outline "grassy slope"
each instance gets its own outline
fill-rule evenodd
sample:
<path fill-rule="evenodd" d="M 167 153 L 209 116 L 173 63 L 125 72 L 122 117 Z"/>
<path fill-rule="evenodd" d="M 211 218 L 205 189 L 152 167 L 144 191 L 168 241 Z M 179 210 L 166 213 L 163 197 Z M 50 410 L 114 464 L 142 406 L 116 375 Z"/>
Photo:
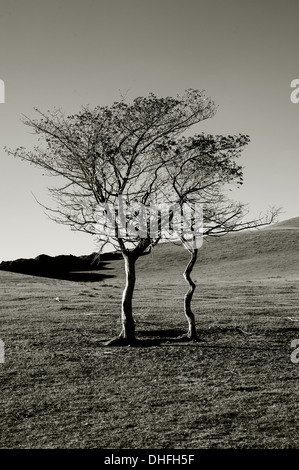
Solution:
<path fill-rule="evenodd" d="M 110 263 L 110 273 L 116 276 L 98 283 L 73 282 L 0 272 L 2 289 L 0 337 L 5 341 L 6 363 L 0 365 L 1 396 L 0 447 L 41 448 L 211 448 L 298 448 L 298 379 L 299 365 L 290 361 L 290 341 L 299 337 L 297 323 L 287 318 L 298 319 L 298 255 L 299 233 L 291 228 L 237 234 L 207 241 L 202 249 L 194 274 L 197 284 L 193 305 L 202 342 L 188 345 L 175 339 L 187 327 L 182 311 L 182 297 L 186 288 L 181 276 L 189 254 L 180 247 L 166 245 L 157 247 L 153 254 L 138 261 L 134 305 L 138 336 L 145 341 L 141 348 L 106 348 L 103 343 L 119 331 L 119 307 L 124 278 L 122 261 Z"/>

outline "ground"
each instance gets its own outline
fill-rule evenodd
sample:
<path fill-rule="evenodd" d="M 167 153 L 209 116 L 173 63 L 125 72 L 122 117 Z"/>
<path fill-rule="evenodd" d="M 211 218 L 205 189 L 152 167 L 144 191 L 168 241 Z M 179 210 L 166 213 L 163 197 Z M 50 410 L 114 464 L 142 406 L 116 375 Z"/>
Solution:
<path fill-rule="evenodd" d="M 299 337 L 298 325 L 299 275 L 296 269 L 298 265 L 298 232 L 281 230 L 254 234 L 239 234 L 204 245 L 193 276 L 197 284 L 193 304 L 200 343 L 189 343 L 177 339 L 188 328 L 183 313 L 182 298 L 187 287 L 181 275 L 189 255 L 183 248 L 167 245 L 156 248 L 153 255 L 137 261 L 137 281 L 134 303 L 137 336 L 140 340 L 139 347 L 107 347 L 104 343 L 119 332 L 120 302 L 124 278 L 122 260 L 111 262 L 109 274 L 115 276 L 92 283 L 94 273 L 90 273 L 89 282 L 73 282 L 0 271 L 2 289 L 0 338 L 5 342 L 5 363 L 0 365 L 1 400 L 0 425 L 0 448 L 194 449 L 235 448 L 299 449 L 298 424 L 299 411 L 298 388 L 299 366 L 291 361 L 291 341 Z"/>

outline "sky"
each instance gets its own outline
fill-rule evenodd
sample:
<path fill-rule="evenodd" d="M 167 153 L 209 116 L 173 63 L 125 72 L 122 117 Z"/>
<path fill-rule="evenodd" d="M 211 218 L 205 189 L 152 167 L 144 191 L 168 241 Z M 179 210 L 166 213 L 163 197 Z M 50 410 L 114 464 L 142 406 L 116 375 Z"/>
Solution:
<path fill-rule="evenodd" d="M 244 186 L 230 194 L 232 198 L 249 204 L 251 215 L 255 216 L 273 206 L 282 207 L 281 220 L 298 216 L 299 132 L 299 105 L 291 102 L 291 81 L 299 77 L 298 42 L 299 1 L 293 0 L 181 0 L 50 0 L 0 0 L 0 79 L 5 83 L 5 103 L 0 104 L 0 261 L 34 257 L 43 253 L 53 256 L 60 254 L 88 254 L 98 249 L 95 239 L 89 235 L 70 231 L 68 227 L 56 224 L 48 218 L 33 196 L 47 205 L 49 198 L 46 187 L 53 184 L 39 169 L 6 154 L 4 147 L 15 148 L 21 145 L 30 148 L 36 143 L 35 136 L 21 121 L 22 115 L 34 117 L 34 107 L 46 111 L 58 107 L 67 113 L 79 111 L 82 105 L 109 105 L 125 94 L 128 101 L 152 92 L 159 96 L 175 96 L 190 88 L 205 90 L 218 106 L 217 115 L 201 124 L 197 131 L 218 134 L 246 133 L 252 140 L 242 154 L 241 162 L 244 167 Z"/>

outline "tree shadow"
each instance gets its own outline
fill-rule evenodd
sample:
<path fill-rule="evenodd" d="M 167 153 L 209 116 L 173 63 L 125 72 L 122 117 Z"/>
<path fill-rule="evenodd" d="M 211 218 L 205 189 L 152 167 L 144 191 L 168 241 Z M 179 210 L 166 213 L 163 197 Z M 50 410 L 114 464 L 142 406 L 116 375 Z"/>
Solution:
<path fill-rule="evenodd" d="M 134 343 L 129 345 L 124 341 L 118 337 L 104 343 L 103 346 L 108 347 L 124 347 L 144 348 L 158 346 L 166 346 L 170 344 L 183 344 L 196 345 L 202 341 L 194 341 L 187 337 L 186 330 L 178 329 L 166 329 L 164 330 L 150 330 L 138 332 L 138 338 L 135 339 Z"/>
<path fill-rule="evenodd" d="M 165 339 L 167 338 L 171 339 L 176 338 L 183 335 L 186 331 L 182 329 L 160 329 L 158 330 L 150 330 L 142 331 L 139 333 L 141 337 L 142 336 L 149 337 L 147 336 L 153 337 L 151 336 L 160 337 L 161 339 Z"/>
<path fill-rule="evenodd" d="M 137 338 L 135 342 L 132 346 L 132 347 L 139 348 L 147 348 L 156 346 L 160 346 L 163 342 L 162 340 L 158 338 L 144 339 Z"/>
<path fill-rule="evenodd" d="M 144 341 L 157 341 L 161 344 L 186 344 L 195 345 L 204 342 L 204 340 L 200 338 L 194 340 L 189 338 L 187 334 L 186 330 L 180 329 L 166 329 L 162 330 L 150 330 L 144 331 L 139 333 L 140 336 L 151 337 L 156 337 Z"/>

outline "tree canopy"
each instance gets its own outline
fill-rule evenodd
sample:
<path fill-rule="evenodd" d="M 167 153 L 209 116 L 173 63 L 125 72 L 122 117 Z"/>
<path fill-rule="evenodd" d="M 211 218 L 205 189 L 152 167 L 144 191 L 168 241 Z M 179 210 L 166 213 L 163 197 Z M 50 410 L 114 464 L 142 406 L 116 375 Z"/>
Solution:
<path fill-rule="evenodd" d="M 31 150 L 21 147 L 7 152 L 42 169 L 48 174 L 63 179 L 63 184 L 48 188 L 56 206 L 47 208 L 53 221 L 70 226 L 74 230 L 82 231 L 97 236 L 101 248 L 108 242 L 122 252 L 125 261 L 126 285 L 123 294 L 121 320 L 123 326 L 118 340 L 130 344 L 135 341 L 135 330 L 132 312 L 132 300 L 135 283 L 135 262 L 159 242 L 161 235 L 160 228 L 153 234 L 148 228 L 147 214 L 149 209 L 162 203 L 174 208 L 199 204 L 203 205 L 203 217 L 204 227 L 202 234 L 218 234 L 244 228 L 247 224 L 241 221 L 244 214 L 244 205 L 230 202 L 225 195 L 225 188 L 232 184 L 242 185 L 243 170 L 236 160 L 249 141 L 248 135 L 229 136 L 198 134 L 186 138 L 186 131 L 196 124 L 213 117 L 216 109 L 214 102 L 201 91 L 189 89 L 181 96 L 160 98 L 151 93 L 146 97 L 138 97 L 129 104 L 122 99 L 109 106 L 83 107 L 78 113 L 67 116 L 60 110 L 44 113 L 36 108 L 37 118 L 24 117 L 23 121 L 37 137 L 38 143 Z M 121 219 L 125 219 L 125 227 L 131 226 L 131 231 L 119 231 Z M 124 215 L 119 205 L 120 201 L 125 201 L 127 209 Z M 145 221 L 142 231 L 141 210 Z M 115 230 L 106 230 L 110 222 Z M 181 240 L 186 244 L 185 234 L 181 234 Z M 110 208 L 114 211 L 117 216 L 112 218 Z M 195 229 L 191 226 L 191 238 Z M 190 251 L 193 255 L 196 251 L 191 247 Z M 157 212 L 151 216 L 157 218 Z"/>

